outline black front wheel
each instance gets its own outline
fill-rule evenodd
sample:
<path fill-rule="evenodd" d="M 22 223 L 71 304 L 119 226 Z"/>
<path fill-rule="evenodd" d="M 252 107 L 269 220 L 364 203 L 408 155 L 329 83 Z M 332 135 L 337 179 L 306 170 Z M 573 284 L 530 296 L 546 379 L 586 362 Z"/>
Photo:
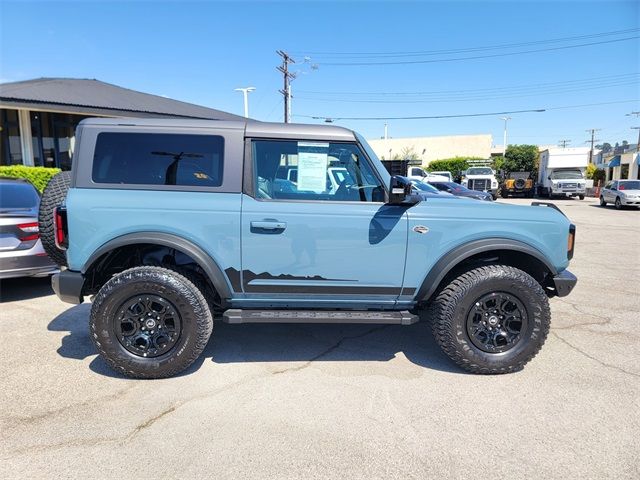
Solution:
<path fill-rule="evenodd" d="M 143 266 L 130 269 L 114 276 L 101 288 L 92 305 L 90 321 L 91 336 L 100 354 L 113 369 L 127 376 L 138 378 L 162 378 L 177 374 L 193 363 L 205 347 L 211 334 L 213 322 L 208 303 L 199 288 L 183 275 L 172 270 L 156 267 Z"/>
<path fill-rule="evenodd" d="M 538 282 L 524 271 L 506 265 L 492 265 L 474 269 L 462 274 L 441 290 L 432 304 L 430 315 L 436 340 L 445 353 L 462 368 L 473 373 L 488 374 L 499 374 L 519 371 L 536 355 L 544 343 L 550 329 L 550 310 L 547 296 Z"/>
<path fill-rule="evenodd" d="M 622 208 L 621 200 L 618 196 L 615 201 L 615 208 L 619 210 L 623 209 Z"/>

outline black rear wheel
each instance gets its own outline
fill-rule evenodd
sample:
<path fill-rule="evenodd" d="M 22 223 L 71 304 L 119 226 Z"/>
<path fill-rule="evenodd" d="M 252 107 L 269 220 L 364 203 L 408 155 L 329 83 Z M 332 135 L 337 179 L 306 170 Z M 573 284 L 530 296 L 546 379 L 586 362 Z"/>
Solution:
<path fill-rule="evenodd" d="M 548 334 L 550 326 L 550 311 L 547 296 L 538 282 L 524 271 L 506 265 L 492 265 L 474 269 L 462 274 L 441 290 L 431 305 L 430 315 L 436 341 L 447 355 L 462 368 L 473 373 L 488 374 L 499 374 L 519 371 L 538 353 Z"/>
<path fill-rule="evenodd" d="M 59 173 L 52 177 L 45 189 L 41 198 L 39 210 L 39 230 L 41 242 L 44 249 L 53 262 L 60 266 L 67 266 L 67 261 L 65 252 L 56 246 L 55 241 L 54 209 L 60 205 L 65 201 L 71 180 L 71 172 L 66 171 Z"/>
<path fill-rule="evenodd" d="M 91 336 L 100 354 L 113 369 L 127 376 L 138 378 L 160 378 L 172 376 L 184 370 L 196 360 L 205 347 L 211 334 L 213 323 L 211 312 L 205 298 L 196 285 L 179 273 L 165 268 L 144 266 L 132 268 L 114 276 L 101 288 L 92 305 L 90 324 Z"/>

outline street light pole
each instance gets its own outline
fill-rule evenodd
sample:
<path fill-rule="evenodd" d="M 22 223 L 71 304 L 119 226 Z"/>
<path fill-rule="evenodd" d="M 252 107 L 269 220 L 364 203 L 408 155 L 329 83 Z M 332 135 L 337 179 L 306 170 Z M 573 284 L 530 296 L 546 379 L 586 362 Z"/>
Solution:
<path fill-rule="evenodd" d="M 241 88 L 237 88 L 233 90 L 238 91 L 243 93 L 244 105 L 244 117 L 248 119 L 248 93 L 251 92 L 255 91 L 255 87 L 245 87 Z"/>
<path fill-rule="evenodd" d="M 506 155 L 507 143 L 507 122 L 512 118 L 507 116 L 508 117 L 499 117 L 504 121 L 504 125 L 503 146 L 503 157 L 507 156 Z"/>

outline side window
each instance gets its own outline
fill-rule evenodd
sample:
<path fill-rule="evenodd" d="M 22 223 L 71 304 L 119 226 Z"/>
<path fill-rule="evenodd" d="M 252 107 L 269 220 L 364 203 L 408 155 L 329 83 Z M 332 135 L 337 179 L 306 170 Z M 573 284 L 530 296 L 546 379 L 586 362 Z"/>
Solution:
<path fill-rule="evenodd" d="M 222 136 L 185 134 L 136 133 L 105 132 L 98 134 L 94 156 L 92 175 L 93 181 L 97 183 L 141 185 L 166 185 L 212 187 L 217 187 L 222 185 L 224 140 Z"/>
<path fill-rule="evenodd" d="M 312 141 L 267 140 L 253 140 L 252 145 L 252 155 L 254 163 L 254 186 L 257 199 L 292 200 L 345 201 L 384 202 L 385 191 L 378 177 L 358 145 L 354 143 L 339 143 Z"/>

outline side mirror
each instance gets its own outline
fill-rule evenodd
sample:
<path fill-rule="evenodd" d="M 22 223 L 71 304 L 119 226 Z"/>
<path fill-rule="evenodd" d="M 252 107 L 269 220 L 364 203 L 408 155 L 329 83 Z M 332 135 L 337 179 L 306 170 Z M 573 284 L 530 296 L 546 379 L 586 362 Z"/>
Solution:
<path fill-rule="evenodd" d="M 392 176 L 391 178 L 389 192 L 389 204 L 397 204 L 418 203 L 420 200 L 420 196 L 412 194 L 413 186 L 408 178 L 401 176 Z"/>

